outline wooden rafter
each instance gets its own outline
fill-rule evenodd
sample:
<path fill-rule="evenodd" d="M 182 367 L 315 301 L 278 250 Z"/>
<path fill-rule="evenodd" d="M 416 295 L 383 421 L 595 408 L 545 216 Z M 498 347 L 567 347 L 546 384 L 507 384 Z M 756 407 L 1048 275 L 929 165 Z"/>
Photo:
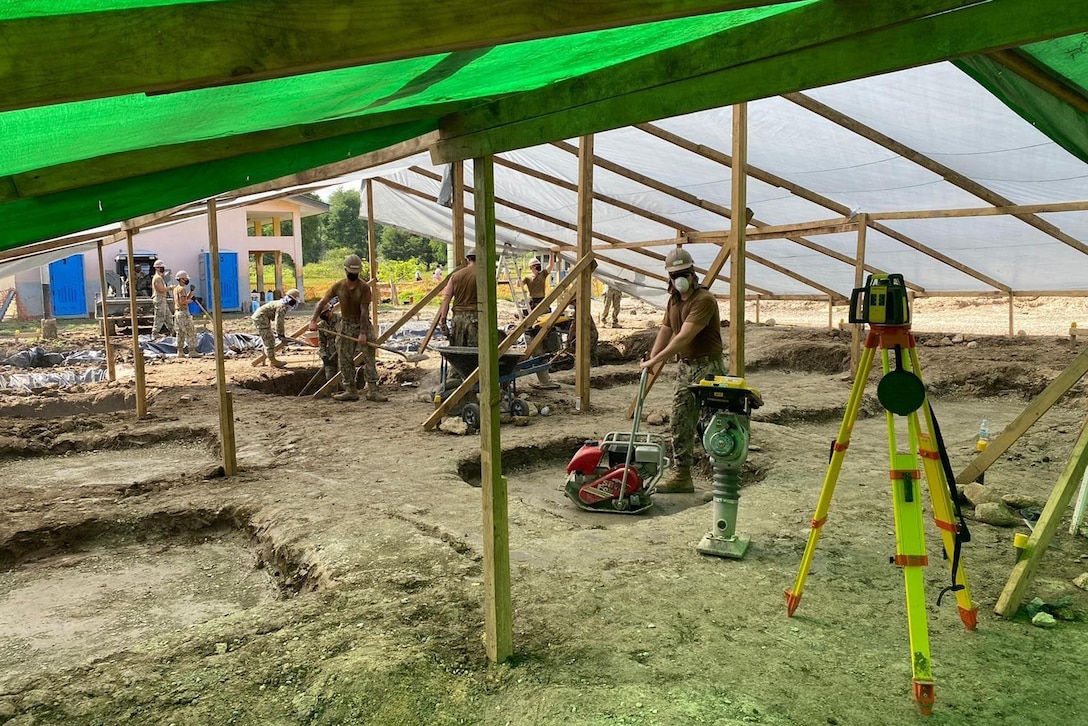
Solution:
<path fill-rule="evenodd" d="M 633 171 L 623 166 L 595 155 L 594 164 L 608 171 L 640 183 L 665 194 L 702 208 L 727 218 L 731 218 L 731 210 L 721 205 L 701 199 L 687 192 Z M 791 234 L 788 239 L 820 252 L 831 253 L 826 248 Z M 577 149 L 566 142 L 555 142 L 553 145 L 570 153 L 577 153 Z M 771 226 L 752 218 L 748 222 L 757 228 Z M 827 290 L 822 287 L 809 281 L 804 283 L 816 289 Z M 764 292 L 748 284 L 746 289 Z M 841 293 L 834 292 L 835 297 L 842 297 Z M 795 274 L 789 275 L 802 282 Z M 617 240 L 616 243 L 622 245 L 627 244 Z M 752 259 L 746 253 L 746 259 Z M 852 259 L 848 264 L 854 265 Z M 839 257 L 833 254 L 828 256 Z"/>
<path fill-rule="evenodd" d="M 958 172 L 920 153 L 900 142 L 802 93 L 791 93 L 783 97 L 808 110 L 891 151 L 940 176 L 950 183 L 995 206 L 1013 206 L 1014 202 Z M 1088 246 L 1067 234 L 1051 223 L 1032 214 L 1014 214 L 1014 216 L 1040 231 L 1083 253 L 1088 255 Z"/>
<path fill-rule="evenodd" d="M 1088 98 L 1081 89 L 1075 88 L 1062 80 L 1051 75 L 1040 68 L 1024 52 L 1014 49 L 998 50 L 987 55 L 990 59 L 1013 72 L 1049 94 L 1074 108 L 1082 113 L 1088 113 Z"/>
<path fill-rule="evenodd" d="M 777 3 L 786 0 L 572 0 L 549 2 L 547 11 L 529 0 L 451 0 L 438 4 L 421 0 L 374 0 L 361 4 L 331 0 L 285 3 L 275 0 L 223 0 L 211 3 L 162 4 L 136 8 L 31 17 L 0 22 L 0 87 L 4 88 L 0 111 L 134 93 L 166 92 L 253 81 L 428 55 L 488 47 L 505 43 Z M 41 52 L 54 46 L 58 38 L 66 39 L 65 53 Z M 200 43 L 193 43 L 194 28 L 199 30 Z"/>
<path fill-rule="evenodd" d="M 999 2 L 947 2 L 918 0 L 910 2 L 860 3 L 819 2 L 704 38 L 528 92 L 513 94 L 442 120 L 442 139 L 431 152 L 436 163 L 531 146 L 541 143 L 820 86 L 1088 30 L 1082 0 L 1003 0 Z"/>
<path fill-rule="evenodd" d="M 882 224 L 872 222 L 871 226 L 878 231 L 961 272 L 977 279 L 993 287 L 1007 292 L 1011 290 L 1009 286 L 963 264 L 942 253 Z M 748 172 L 750 176 L 766 183 L 780 187 L 799 197 L 840 214 L 845 218 L 851 217 L 851 211 L 848 206 L 760 168 L 749 165 Z M 731 167 L 733 161 L 729 155 L 707 146 L 696 143 L 652 124 L 639 124 L 637 128 L 709 160 Z M 758 228 L 766 225 L 753 220 L 753 225 Z M 794 240 L 792 235 L 782 235 L 787 239 Z"/>
<path fill-rule="evenodd" d="M 510 209 L 572 231 L 577 232 L 577 224 L 544 213 L 519 203 L 496 196 L 495 200 L 497 204 Z M 421 167 L 413 166 L 410 170 L 426 178 L 436 181 L 441 181 L 440 175 Z M 594 230 L 592 236 L 610 244 L 622 244 L 621 240 Z M 637 249 L 637 253 L 656 260 L 663 261 L 666 256 L 646 250 Z M 772 292 L 749 284 L 746 288 L 767 295 L 773 294 Z M 730 282 L 729 278 L 723 275 L 718 275 L 715 279 L 728 283 Z M 471 193 L 471 187 L 466 186 L 466 191 Z M 701 268 L 694 268 L 700 272 L 706 272 Z"/>

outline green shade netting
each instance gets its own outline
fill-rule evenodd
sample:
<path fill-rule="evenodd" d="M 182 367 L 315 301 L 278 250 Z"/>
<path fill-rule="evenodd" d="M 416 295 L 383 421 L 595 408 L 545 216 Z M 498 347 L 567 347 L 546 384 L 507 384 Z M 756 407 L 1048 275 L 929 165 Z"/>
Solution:
<path fill-rule="evenodd" d="M 795 3 L 505 45 L 487 49 L 429 56 L 259 82 L 152 96 L 137 94 L 0 113 L 0 176 L 114 153 L 205 140 L 311 123 L 385 114 L 453 102 L 467 105 L 506 94 L 531 90 L 692 41 L 808 4 Z"/>
<path fill-rule="evenodd" d="M 957 61 L 956 65 L 974 78 L 1009 107 L 1071 153 L 1088 163 L 1088 114 L 1047 92 L 986 56 L 975 56 Z M 1042 70 L 1063 83 L 1071 90 L 1088 100 L 1088 35 L 1084 33 L 1023 46 L 1019 49 Z"/>

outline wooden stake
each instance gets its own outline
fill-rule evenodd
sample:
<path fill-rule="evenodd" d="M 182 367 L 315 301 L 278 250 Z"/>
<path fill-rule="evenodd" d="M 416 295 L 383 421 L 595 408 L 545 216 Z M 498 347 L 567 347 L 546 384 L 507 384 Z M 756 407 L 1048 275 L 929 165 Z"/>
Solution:
<path fill-rule="evenodd" d="M 829 296 L 828 301 L 828 329 L 830 333 L 834 328 L 833 318 L 834 308 L 834 299 Z"/>
<path fill-rule="evenodd" d="M 593 257 L 592 247 L 593 229 L 593 171 L 594 137 L 590 135 L 580 137 L 578 163 L 578 223 L 577 236 L 579 261 L 587 260 L 588 264 L 581 273 L 577 285 L 578 304 L 576 310 L 575 381 L 578 411 L 587 412 L 590 407 L 591 334 L 590 336 Z"/>
<path fill-rule="evenodd" d="M 378 265 L 376 231 L 374 211 L 373 183 L 371 179 L 366 179 L 367 203 L 368 250 L 370 273 L 370 284 L 372 297 L 371 302 L 371 318 L 373 335 L 377 336 L 379 331 L 378 310 L 380 296 L 378 278 Z M 396 305 L 399 301 L 394 300 L 392 304 Z"/>
<path fill-rule="evenodd" d="M 479 375 L 481 472 L 483 503 L 483 539 L 485 595 L 485 641 L 488 658 L 494 663 L 503 662 L 512 655 L 512 613 L 509 562 L 507 482 L 502 475 L 501 459 L 500 412 L 501 393 L 499 384 L 497 331 L 494 172 L 492 157 L 474 159 L 476 227 L 477 280 L 479 315 Z"/>
<path fill-rule="evenodd" d="M 1008 335 L 1011 337 L 1015 335 L 1014 324 L 1014 295 L 1009 292 L 1008 299 Z"/>
<path fill-rule="evenodd" d="M 865 268 L 866 239 L 868 226 L 868 220 L 867 215 L 863 213 L 859 217 L 857 233 L 857 242 L 855 260 L 854 288 L 860 288 L 864 284 Z M 862 324 L 853 324 L 851 331 L 851 339 L 850 356 L 851 376 L 856 375 L 861 356 L 862 334 Z"/>
<path fill-rule="evenodd" d="M 419 348 L 418 353 L 423 354 L 428 346 L 439 323 L 439 317 L 438 315 L 440 308 L 436 310 L 434 318 L 428 330 L 426 335 Z"/>
<path fill-rule="evenodd" d="M 465 234 L 464 161 L 453 162 L 452 173 L 453 204 L 452 215 L 453 262 L 447 266 L 452 269 L 462 264 L 465 258 Z"/>
<path fill-rule="evenodd" d="M 735 220 L 731 227 L 732 253 L 730 259 L 730 297 L 729 369 L 732 376 L 743 377 L 745 370 L 745 303 L 746 223 Z M 732 107 L 733 124 L 732 128 L 733 144 L 731 206 L 732 210 L 746 210 L 747 154 L 747 103 L 740 103 Z"/>
<path fill-rule="evenodd" d="M 237 472 L 237 463 L 234 430 L 234 421 L 231 395 L 228 389 L 225 371 L 225 354 L 223 342 L 223 327 L 222 290 L 220 280 L 220 265 L 218 241 L 216 200 L 212 197 L 207 203 L 209 254 L 211 262 L 211 287 L 213 319 L 214 326 L 217 392 L 219 396 L 220 442 L 223 469 L 226 476 L 234 476 Z"/>
<path fill-rule="evenodd" d="M 139 344 L 139 319 L 136 300 L 136 270 L 134 258 L 133 230 L 129 229 L 126 233 L 128 268 L 128 281 L 130 304 L 130 318 L 132 330 L 133 350 L 136 390 L 136 415 L 137 419 L 145 418 L 147 414 L 147 399 L 143 352 Z"/>
<path fill-rule="evenodd" d="M 757 325 L 760 324 L 761 320 L 760 301 L 761 299 L 758 295 L 755 300 L 755 321 Z"/>
<path fill-rule="evenodd" d="M 1023 410 L 988 446 L 984 451 L 980 452 L 970 464 L 955 477 L 956 484 L 962 487 L 974 481 L 999 458 L 1075 384 L 1088 372 L 1088 348 L 1086 348 Z"/>
<path fill-rule="evenodd" d="M 107 304 L 107 288 L 105 275 L 103 251 L 103 244 L 101 240 L 97 243 L 98 259 L 100 270 L 101 307 L 102 313 L 102 326 L 105 345 L 105 354 L 107 359 L 108 377 L 110 381 L 116 381 L 116 370 L 111 337 L 112 325 Z"/>
<path fill-rule="evenodd" d="M 265 301 L 264 262 L 265 253 L 262 251 L 255 251 L 254 257 L 256 268 L 256 288 L 258 295 L 258 306 L 263 305 Z M 259 220 L 256 224 L 260 226 Z"/>
<path fill-rule="evenodd" d="M 1083 425 L 1065 469 L 1055 485 L 1019 559 L 1014 566 L 1010 577 L 995 606 L 995 612 L 1003 617 L 1015 616 L 1042 556 L 1059 526 L 1063 515 L 1088 467 L 1088 428 Z"/>

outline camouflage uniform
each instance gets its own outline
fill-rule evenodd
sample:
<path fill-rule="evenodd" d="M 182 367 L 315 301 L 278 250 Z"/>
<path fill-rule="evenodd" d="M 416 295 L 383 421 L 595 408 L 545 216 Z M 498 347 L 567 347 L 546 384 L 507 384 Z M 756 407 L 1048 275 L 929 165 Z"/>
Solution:
<path fill-rule="evenodd" d="M 674 467 L 691 467 L 694 461 L 694 445 L 700 413 L 695 397 L 687 387 L 698 382 L 709 376 L 728 375 L 723 357 L 705 356 L 700 358 L 684 359 L 680 361 L 673 397 L 673 408 L 670 423 L 674 457 Z"/>
<path fill-rule="evenodd" d="M 328 315 L 328 320 L 322 318 L 318 323 L 319 357 L 322 361 L 326 381 L 331 381 L 335 376 L 338 370 L 337 351 L 339 339 L 329 333 L 336 331 L 341 318 L 338 313 L 333 312 Z"/>
<path fill-rule="evenodd" d="M 478 312 L 454 312 L 452 316 L 451 338 L 450 345 L 468 347 L 478 347 Z"/>
<path fill-rule="evenodd" d="M 359 346 L 357 339 L 360 333 L 365 330 L 368 342 L 374 342 L 371 330 L 372 326 L 369 318 L 361 321 L 350 321 L 341 319 L 339 332 L 343 335 L 350 336 L 351 339 L 337 338 L 337 352 L 341 374 L 346 387 L 353 390 L 356 377 L 356 370 L 354 366 L 354 358 Z M 362 347 L 364 378 L 371 391 L 377 391 L 378 383 L 378 377 L 373 349 L 367 345 Z"/>
<path fill-rule="evenodd" d="M 262 340 L 266 357 L 274 358 L 276 343 L 276 339 L 272 329 L 273 319 L 276 326 L 276 335 L 285 336 L 285 321 L 288 309 L 282 298 L 263 305 L 254 313 L 251 318 Z"/>
<path fill-rule="evenodd" d="M 604 305 L 600 318 L 600 322 L 604 324 L 609 315 L 611 309 L 612 327 L 618 327 L 618 317 L 620 309 L 620 301 L 622 297 L 621 291 L 612 287 L 608 287 L 604 295 L 603 301 Z"/>
<path fill-rule="evenodd" d="M 158 335 L 164 326 L 167 328 L 168 332 L 173 333 L 174 329 L 171 320 L 167 297 L 169 292 L 162 275 L 156 273 L 152 282 L 154 310 L 153 335 Z"/>

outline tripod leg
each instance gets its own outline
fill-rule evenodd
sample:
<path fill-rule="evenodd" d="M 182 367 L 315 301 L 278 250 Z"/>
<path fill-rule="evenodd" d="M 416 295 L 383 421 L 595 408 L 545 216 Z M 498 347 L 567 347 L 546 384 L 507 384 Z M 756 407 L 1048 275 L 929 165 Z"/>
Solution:
<path fill-rule="evenodd" d="M 934 514 L 934 520 L 940 531 L 945 552 L 950 568 L 954 566 L 956 571 L 952 573 L 955 584 L 963 587 L 954 591 L 961 619 L 967 629 L 972 631 L 977 628 L 978 610 L 973 603 L 964 567 L 962 554 L 957 562 L 954 557 L 955 538 L 959 529 L 944 472 L 939 459 L 939 454 L 928 435 L 921 435 L 920 440 L 919 452 L 922 459 Z"/>
<path fill-rule="evenodd" d="M 830 507 L 833 494 L 861 403 L 866 382 L 870 372 L 876 348 L 867 346 L 863 353 L 853 385 L 841 425 L 834 443 L 831 459 L 822 487 L 816 510 L 811 523 L 811 528 L 799 571 L 793 588 L 784 591 L 788 617 L 792 617 L 798 607 L 803 591 L 804 585 L 814 557 L 817 544 Z"/>
<path fill-rule="evenodd" d="M 924 593 L 923 569 L 928 563 L 925 547 L 919 478 L 916 449 L 907 454 L 893 453 L 893 467 L 891 474 L 896 535 L 896 552 L 894 563 L 903 569 L 910 645 L 914 696 L 921 714 L 930 715 L 934 699 L 934 690 Z"/>

